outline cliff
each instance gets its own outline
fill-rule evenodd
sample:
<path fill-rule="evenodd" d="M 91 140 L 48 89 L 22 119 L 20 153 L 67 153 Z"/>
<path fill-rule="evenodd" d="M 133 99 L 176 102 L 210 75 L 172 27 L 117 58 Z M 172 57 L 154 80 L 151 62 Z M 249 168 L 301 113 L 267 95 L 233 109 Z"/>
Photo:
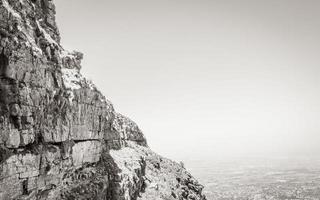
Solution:
<path fill-rule="evenodd" d="M 133 121 L 115 111 L 112 104 L 97 89 L 94 84 L 80 74 L 82 53 L 66 51 L 60 44 L 60 35 L 55 20 L 55 7 L 52 0 L 0 0 L 0 180 L 0 200 L 16 199 L 35 200 L 86 199 L 124 200 L 147 199 L 151 200 L 160 199 L 179 199 L 204 200 L 202 193 L 202 186 L 180 165 L 156 154 L 149 149 L 143 133 Z"/>

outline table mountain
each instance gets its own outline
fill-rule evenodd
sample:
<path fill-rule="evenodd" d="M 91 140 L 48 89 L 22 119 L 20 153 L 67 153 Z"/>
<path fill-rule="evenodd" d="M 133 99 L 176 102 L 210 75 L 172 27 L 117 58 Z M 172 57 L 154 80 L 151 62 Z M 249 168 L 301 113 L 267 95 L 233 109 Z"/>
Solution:
<path fill-rule="evenodd" d="M 0 200 L 16 199 L 25 200 L 97 199 L 112 200 L 134 200 L 138 199 L 161 200 L 177 199 L 206 200 L 202 192 L 203 187 L 179 164 L 162 157 L 151 151 L 141 130 L 132 120 L 116 112 L 111 102 L 106 99 L 91 81 L 87 80 L 80 72 L 83 54 L 76 51 L 71 52 L 64 49 L 60 43 L 60 36 L 55 19 L 55 6 L 51 0 L 0 0 L 0 134 Z"/>

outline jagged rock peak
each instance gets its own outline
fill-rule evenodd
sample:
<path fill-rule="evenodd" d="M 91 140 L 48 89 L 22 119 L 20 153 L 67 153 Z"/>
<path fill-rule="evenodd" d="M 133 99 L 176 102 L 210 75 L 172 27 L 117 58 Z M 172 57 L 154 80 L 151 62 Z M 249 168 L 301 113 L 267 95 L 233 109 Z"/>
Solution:
<path fill-rule="evenodd" d="M 22 199 L 37 200 L 86 199 L 123 200 L 148 199 L 205 199 L 201 192 L 203 187 L 180 165 L 156 154 L 149 149 L 145 138 L 139 127 L 130 119 L 116 112 L 111 102 L 106 99 L 97 88 L 80 73 L 82 53 L 66 51 L 60 44 L 60 35 L 55 20 L 55 7 L 52 0 L 0 0 L 0 200 Z"/>

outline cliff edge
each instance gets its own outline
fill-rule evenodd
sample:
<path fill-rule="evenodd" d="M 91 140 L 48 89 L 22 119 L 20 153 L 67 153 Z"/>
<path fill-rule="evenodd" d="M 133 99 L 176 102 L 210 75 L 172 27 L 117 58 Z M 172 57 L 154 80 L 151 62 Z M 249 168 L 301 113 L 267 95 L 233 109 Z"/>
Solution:
<path fill-rule="evenodd" d="M 94 84 L 86 79 L 80 72 L 83 53 L 66 51 L 60 44 L 60 35 L 55 20 L 55 7 L 52 0 L 0 0 L 0 180 L 0 200 L 9 200 L 13 199 L 26 200 L 94 199 L 115 200 L 134 200 L 138 199 L 153 200 L 187 199 L 194 200 L 206 200 L 202 192 L 203 187 L 180 165 L 156 154 L 149 149 L 143 133 L 133 121 L 115 111 L 112 104 L 97 89 Z"/>

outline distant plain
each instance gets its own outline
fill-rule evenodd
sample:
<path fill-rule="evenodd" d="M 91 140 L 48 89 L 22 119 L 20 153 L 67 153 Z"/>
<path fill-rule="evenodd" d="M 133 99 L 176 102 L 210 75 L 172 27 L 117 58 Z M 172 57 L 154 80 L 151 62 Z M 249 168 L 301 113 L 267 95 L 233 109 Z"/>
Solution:
<path fill-rule="evenodd" d="M 272 159 L 262 158 L 238 159 L 226 161 L 188 161 L 186 166 L 200 181 L 205 187 L 205 194 L 209 200 L 299 200 L 320 200 L 320 159 L 312 158 L 295 159 L 281 158 Z"/>

